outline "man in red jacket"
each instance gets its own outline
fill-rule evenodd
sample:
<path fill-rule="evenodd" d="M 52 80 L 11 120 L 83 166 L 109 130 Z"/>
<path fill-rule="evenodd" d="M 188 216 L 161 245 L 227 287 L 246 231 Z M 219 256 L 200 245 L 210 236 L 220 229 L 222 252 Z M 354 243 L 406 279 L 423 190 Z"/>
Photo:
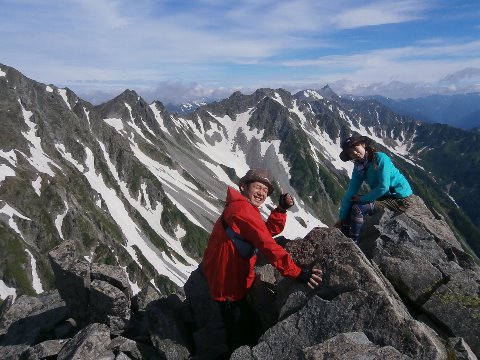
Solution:
<path fill-rule="evenodd" d="M 260 213 L 259 208 L 274 190 L 265 170 L 251 169 L 239 182 L 240 192 L 228 186 L 227 191 L 226 206 L 222 215 L 215 224 L 207 245 L 202 262 L 202 269 L 208 283 L 210 294 L 219 305 L 226 329 L 227 335 L 227 344 L 231 352 L 241 345 L 254 345 L 258 339 L 256 335 L 261 325 L 246 299 L 247 291 L 251 286 L 255 277 L 254 268 L 256 260 L 256 251 L 260 251 L 272 265 L 276 267 L 283 276 L 297 279 L 313 288 L 321 282 L 321 269 L 302 269 L 296 265 L 284 248 L 277 244 L 273 237 L 283 231 L 286 221 L 286 210 L 295 204 L 290 194 L 282 194 L 277 208 L 272 210 L 268 220 L 264 221 Z"/>

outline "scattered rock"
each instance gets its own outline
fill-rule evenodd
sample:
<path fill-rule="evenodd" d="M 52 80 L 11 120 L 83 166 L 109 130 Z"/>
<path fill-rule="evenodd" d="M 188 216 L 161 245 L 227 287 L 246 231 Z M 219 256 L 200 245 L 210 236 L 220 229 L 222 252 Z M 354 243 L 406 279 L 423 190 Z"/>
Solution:
<path fill-rule="evenodd" d="M 448 346 L 449 346 L 454 358 L 457 360 L 477 360 L 477 358 L 463 338 L 459 338 L 457 337 L 455 338 L 449 338 L 448 341 Z"/>
<path fill-rule="evenodd" d="M 80 329 L 88 324 L 97 322 L 107 324 L 113 334 L 120 334 L 127 329 L 130 318 L 130 309 L 132 293 L 125 270 L 120 267 L 100 264 L 91 264 L 76 254 L 74 241 L 65 241 L 50 252 L 49 257 L 55 276 L 55 283 L 68 308 L 68 315 L 74 318 Z"/>
<path fill-rule="evenodd" d="M 107 358 L 115 359 L 115 355 L 110 351 L 108 351 L 107 347 L 110 343 L 110 333 L 108 327 L 104 324 L 93 323 L 83 329 L 63 346 L 57 358 L 59 360 L 81 360 Z"/>
<path fill-rule="evenodd" d="M 477 355 L 480 355 L 480 328 L 477 323 L 480 318 L 480 268 L 475 263 L 472 257 L 463 251 L 444 220 L 433 216 L 419 197 L 413 196 L 414 202 L 405 214 L 396 214 L 388 210 L 383 210 L 366 220 L 362 229 L 362 238 L 360 246 L 371 260 L 376 263 L 384 275 L 401 295 L 408 300 L 409 305 L 415 313 L 428 316 L 430 321 L 446 334 L 452 334 L 458 337 L 463 337 Z"/>
<path fill-rule="evenodd" d="M 164 358 L 169 360 L 182 359 L 188 359 L 190 355 L 189 346 L 188 334 L 182 312 L 183 310 L 183 304 L 177 295 L 170 295 L 169 297 L 160 299 L 149 304 L 147 308 L 147 313 L 149 321 L 150 335 L 151 341 L 156 349 Z"/>
<path fill-rule="evenodd" d="M 303 239 L 288 242 L 285 246 L 297 264 L 303 267 L 323 269 L 323 283 L 312 291 L 304 284 L 280 276 L 279 272 L 260 258 L 255 269 L 257 276 L 248 298 L 266 330 L 255 347 L 242 346 L 233 352 L 231 359 L 379 359 L 397 360 L 416 359 L 420 360 L 441 359 L 476 360 L 479 352 L 480 284 L 479 268 L 468 254 L 464 252 L 443 219 L 434 216 L 417 197 L 413 206 L 406 214 L 396 214 L 386 209 L 365 220 L 359 247 L 336 229 L 316 228 Z M 149 284 L 133 298 L 125 271 L 120 267 L 89 263 L 76 256 L 74 241 L 66 241 L 49 253 L 58 291 L 31 297 L 7 298 L 0 307 L 0 359 L 61 359 L 142 360 L 213 359 L 226 355 L 225 332 L 217 303 L 210 298 L 207 283 L 200 268 L 192 272 L 183 289 L 185 295 L 162 294 Z"/>
<path fill-rule="evenodd" d="M 85 260 L 77 257 L 75 247 L 74 241 L 66 241 L 61 244 L 49 252 L 49 258 L 55 277 L 55 284 L 62 298 L 66 303 L 70 316 L 74 318 L 81 327 L 89 323 L 88 314 L 88 290 L 90 283 L 90 264 Z"/>
<path fill-rule="evenodd" d="M 278 294 L 284 297 L 278 303 L 288 305 L 288 299 L 291 293 L 295 298 L 300 290 L 307 294 L 307 303 L 297 311 L 278 311 L 291 314 L 266 331 L 260 339 L 259 344 L 252 349 L 254 358 L 299 359 L 304 349 L 323 342 L 342 333 L 356 331 L 365 333 L 373 344 L 392 347 L 401 353 L 416 359 L 434 359 L 446 357 L 446 350 L 440 338 L 426 326 L 412 318 L 403 304 L 392 289 L 355 244 L 336 229 L 316 228 L 303 239 L 289 243 L 287 247 L 295 261 L 301 266 L 312 266 L 321 268 L 324 274 L 322 286 L 311 293 L 304 284 L 302 291 L 289 279 L 281 280 L 293 285 L 290 293 L 288 291 Z"/>
<path fill-rule="evenodd" d="M 379 346 L 372 343 L 364 333 L 360 332 L 346 333 L 340 334 L 320 344 L 307 348 L 303 351 L 306 360 L 341 359 L 354 359 L 385 360 L 408 360 L 412 358 L 401 353 L 391 346 Z"/>
<path fill-rule="evenodd" d="M 18 356 L 31 346 L 43 341 L 54 338 L 54 329 L 60 323 L 66 320 L 67 316 L 66 306 L 60 297 L 57 291 L 47 293 L 43 293 L 35 297 L 24 295 L 20 296 L 12 304 L 11 302 L 5 305 L 2 318 L 0 320 L 0 334 L 3 334 L 0 339 L 0 358 L 4 359 L 10 356 Z"/>
<path fill-rule="evenodd" d="M 30 348 L 22 354 L 20 360 L 38 360 L 47 358 L 57 356 L 60 351 L 69 339 L 60 339 L 58 340 L 51 340 L 45 341 Z"/>
<path fill-rule="evenodd" d="M 119 336 L 112 340 L 108 347 L 111 350 L 116 354 L 122 354 L 129 359 L 139 360 L 143 359 L 160 360 L 161 358 L 156 352 L 155 348 L 152 346 L 137 342 L 133 340 Z"/>

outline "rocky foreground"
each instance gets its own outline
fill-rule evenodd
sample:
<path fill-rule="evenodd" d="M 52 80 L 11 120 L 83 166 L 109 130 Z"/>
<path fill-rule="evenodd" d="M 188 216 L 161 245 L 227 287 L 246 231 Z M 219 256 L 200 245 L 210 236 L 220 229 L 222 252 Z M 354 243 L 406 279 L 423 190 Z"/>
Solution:
<path fill-rule="evenodd" d="M 312 291 L 302 284 L 281 277 L 271 265 L 258 263 L 257 278 L 249 297 L 259 314 L 266 330 L 255 347 L 242 347 L 233 352 L 232 359 L 475 359 L 480 353 L 480 268 L 462 248 L 445 221 L 428 210 L 419 198 L 415 196 L 415 204 L 407 213 L 398 215 L 386 210 L 371 217 L 365 224 L 359 247 L 335 229 L 316 228 L 304 238 L 289 242 L 286 246 L 299 265 L 320 267 L 324 273 L 322 286 Z M 35 297 L 21 296 L 14 301 L 9 297 L 0 308 L 0 359 L 213 359 L 225 351 L 223 328 L 214 304 L 209 298 L 205 281 L 200 270 L 194 271 L 183 288 L 177 294 L 161 294 L 151 285 L 133 297 L 124 268 L 89 263 L 76 253 L 74 241 L 66 241 L 49 253 L 58 290 Z"/>

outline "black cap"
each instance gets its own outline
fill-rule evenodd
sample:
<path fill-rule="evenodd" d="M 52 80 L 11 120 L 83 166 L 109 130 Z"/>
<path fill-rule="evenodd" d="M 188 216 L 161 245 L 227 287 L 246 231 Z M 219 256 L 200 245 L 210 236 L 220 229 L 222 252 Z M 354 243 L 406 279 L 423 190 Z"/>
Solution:
<path fill-rule="evenodd" d="M 340 154 L 340 159 L 345 162 L 351 160 L 350 156 L 348 155 L 347 150 L 353 146 L 359 143 L 363 143 L 367 145 L 369 145 L 372 141 L 371 139 L 365 136 L 355 135 L 349 137 L 342 142 L 341 146 L 342 150 Z"/>

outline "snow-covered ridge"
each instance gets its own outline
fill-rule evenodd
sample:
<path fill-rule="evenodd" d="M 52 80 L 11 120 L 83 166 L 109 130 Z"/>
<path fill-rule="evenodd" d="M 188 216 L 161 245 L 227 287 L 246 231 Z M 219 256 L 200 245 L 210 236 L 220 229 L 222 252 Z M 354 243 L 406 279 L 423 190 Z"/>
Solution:
<path fill-rule="evenodd" d="M 303 95 L 307 98 L 311 98 L 319 100 L 324 99 L 324 97 L 317 92 L 313 90 L 305 90 L 303 93 Z"/>
<path fill-rule="evenodd" d="M 72 110 L 70 104 L 68 100 L 67 92 L 66 89 L 58 89 L 58 92 L 62 98 L 69 109 Z"/>
<path fill-rule="evenodd" d="M 2 201 L 0 201 L 0 214 L 5 214 L 8 218 L 8 226 L 18 234 L 19 234 L 22 239 L 25 240 L 23 235 L 19 228 L 18 227 L 15 220 L 14 221 L 14 216 L 26 220 L 31 221 L 31 219 L 25 216 L 12 207 L 7 203 Z"/>
<path fill-rule="evenodd" d="M 43 292 L 43 286 L 41 282 L 41 280 L 38 274 L 36 266 L 36 260 L 31 252 L 27 249 L 25 249 L 26 252 L 30 259 L 30 263 L 32 271 L 32 286 L 36 293 L 39 294 Z"/>
<path fill-rule="evenodd" d="M 125 236 L 126 242 L 125 248 L 133 260 L 142 268 L 134 247 L 138 247 L 142 254 L 160 275 L 166 276 L 178 286 L 182 286 L 188 277 L 189 273 L 197 266 L 186 267 L 180 262 L 175 262 L 166 254 L 160 251 L 150 244 L 145 235 L 130 216 L 123 202 L 114 189 L 109 188 L 106 184 L 101 173 L 97 173 L 94 166 L 95 160 L 92 150 L 85 145 L 84 149 L 87 157 L 85 161 L 85 166 L 74 160 L 72 155 L 64 151 L 64 158 L 82 172 L 92 188 L 100 194 L 105 202 L 110 214 L 122 231 Z M 57 146 L 57 148 L 65 148 L 62 146 Z"/>
<path fill-rule="evenodd" d="M 1 164 L 0 165 L 0 186 L 3 181 L 4 181 L 6 177 L 13 176 L 15 176 L 15 171 L 7 165 Z"/>
<path fill-rule="evenodd" d="M 36 135 L 37 125 L 29 119 L 33 116 L 33 111 L 27 111 L 23 106 L 19 98 L 18 101 L 22 109 L 22 113 L 26 124 L 30 129 L 26 132 L 21 132 L 30 144 L 29 148 L 31 155 L 30 157 L 24 154 L 23 154 L 27 161 L 40 172 L 45 173 L 53 177 L 55 174 L 51 167 L 51 164 L 59 169 L 61 168 L 53 162 L 45 153 L 42 148 L 41 142 L 41 138 Z"/>

